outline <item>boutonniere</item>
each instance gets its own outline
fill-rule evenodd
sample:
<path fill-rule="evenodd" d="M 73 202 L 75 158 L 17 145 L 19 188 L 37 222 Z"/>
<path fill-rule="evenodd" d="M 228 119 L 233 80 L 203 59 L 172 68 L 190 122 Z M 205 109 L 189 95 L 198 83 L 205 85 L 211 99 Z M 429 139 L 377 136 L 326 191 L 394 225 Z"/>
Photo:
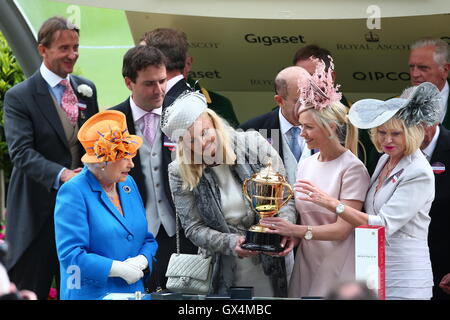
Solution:
<path fill-rule="evenodd" d="M 401 174 L 403 173 L 404 169 L 402 169 L 396 173 L 393 177 L 392 179 L 392 183 L 396 183 Z"/>
<path fill-rule="evenodd" d="M 82 84 L 77 87 L 78 94 L 79 93 L 84 96 L 89 98 L 92 97 L 93 93 L 93 91 L 91 87 L 85 84 Z"/>

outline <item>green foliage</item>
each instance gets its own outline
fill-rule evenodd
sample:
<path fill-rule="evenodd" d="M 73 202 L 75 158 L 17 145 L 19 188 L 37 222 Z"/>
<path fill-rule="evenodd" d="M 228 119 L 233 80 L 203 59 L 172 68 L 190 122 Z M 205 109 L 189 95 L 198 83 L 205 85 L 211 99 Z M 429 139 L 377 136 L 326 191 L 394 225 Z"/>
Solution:
<path fill-rule="evenodd" d="M 6 91 L 18 83 L 22 82 L 25 78 L 24 74 L 2 33 L 0 31 L 0 169 L 5 170 L 5 180 L 8 182 L 12 167 L 8 153 L 7 145 L 5 139 L 3 117 L 3 102 Z"/>

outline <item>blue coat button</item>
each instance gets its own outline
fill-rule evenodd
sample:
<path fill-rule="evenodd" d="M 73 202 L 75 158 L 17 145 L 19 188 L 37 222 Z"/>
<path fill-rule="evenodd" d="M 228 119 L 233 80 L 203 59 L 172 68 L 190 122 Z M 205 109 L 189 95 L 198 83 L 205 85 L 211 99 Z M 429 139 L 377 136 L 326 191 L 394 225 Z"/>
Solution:
<path fill-rule="evenodd" d="M 134 238 L 133 237 L 132 235 L 128 235 L 127 237 L 128 241 L 130 241 Z"/>

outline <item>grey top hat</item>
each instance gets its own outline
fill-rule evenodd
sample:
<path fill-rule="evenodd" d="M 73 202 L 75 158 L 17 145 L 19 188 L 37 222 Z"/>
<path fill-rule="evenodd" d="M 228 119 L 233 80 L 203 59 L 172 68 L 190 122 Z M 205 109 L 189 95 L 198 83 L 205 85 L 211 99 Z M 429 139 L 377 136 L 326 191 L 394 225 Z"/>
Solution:
<path fill-rule="evenodd" d="M 181 95 L 169 106 L 164 109 L 161 119 L 161 129 L 165 135 L 169 137 L 173 142 L 177 142 L 180 137 L 183 136 L 186 131 L 200 116 L 207 108 L 207 102 L 205 96 L 198 92 L 186 91 Z"/>
<path fill-rule="evenodd" d="M 441 103 L 440 92 L 433 83 L 425 82 L 412 89 L 408 98 L 393 98 L 385 101 L 374 99 L 366 99 L 360 100 L 353 104 L 348 115 L 350 122 L 355 126 L 361 129 L 368 129 L 377 127 L 383 124 L 396 115 L 401 119 L 405 121 L 405 125 L 409 127 L 423 123 L 428 126 L 438 122 L 441 110 Z"/>

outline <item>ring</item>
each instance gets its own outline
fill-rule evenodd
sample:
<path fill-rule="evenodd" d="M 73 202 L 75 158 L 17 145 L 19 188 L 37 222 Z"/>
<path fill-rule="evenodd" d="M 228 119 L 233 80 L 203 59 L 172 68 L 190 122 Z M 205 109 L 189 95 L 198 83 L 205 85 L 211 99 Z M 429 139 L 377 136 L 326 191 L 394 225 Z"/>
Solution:
<path fill-rule="evenodd" d="M 270 225 L 273 227 L 276 227 L 276 224 L 274 223 Z"/>
<path fill-rule="evenodd" d="M 309 197 L 311 197 L 314 193 L 310 191 L 308 194 Z"/>

